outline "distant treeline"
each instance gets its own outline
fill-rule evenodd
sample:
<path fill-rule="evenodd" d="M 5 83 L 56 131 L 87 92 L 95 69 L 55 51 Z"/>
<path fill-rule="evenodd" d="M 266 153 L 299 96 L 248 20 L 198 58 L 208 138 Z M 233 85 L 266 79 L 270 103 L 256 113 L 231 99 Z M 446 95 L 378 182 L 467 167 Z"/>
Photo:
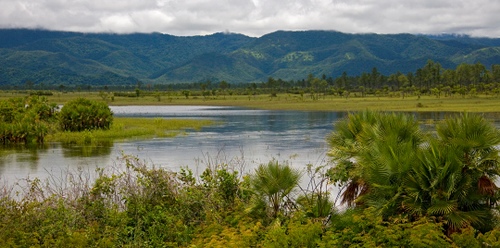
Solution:
<path fill-rule="evenodd" d="M 139 96 L 141 92 L 176 91 L 184 91 L 183 95 L 192 94 L 208 95 L 223 94 L 247 94 L 269 93 L 273 94 L 282 93 L 292 93 L 297 94 L 308 93 L 338 95 L 343 95 L 350 92 L 356 92 L 362 95 L 371 94 L 383 94 L 396 91 L 401 93 L 422 94 L 450 95 L 455 94 L 491 93 L 498 94 L 500 90 L 500 65 L 496 64 L 488 68 L 479 62 L 475 64 L 460 64 L 454 69 L 445 69 L 438 63 L 428 59 L 426 64 L 414 72 L 404 73 L 398 72 L 388 75 L 381 74 L 375 66 L 368 72 L 364 72 L 360 75 L 349 75 L 345 72 L 335 78 L 330 76 L 310 74 L 299 80 L 285 80 L 278 78 L 269 77 L 267 81 L 252 83 L 217 81 L 208 80 L 189 83 L 163 84 L 150 84 L 138 80 L 135 84 L 113 85 L 105 85 L 97 86 L 88 84 L 72 85 L 61 84 L 57 86 L 40 83 L 36 84 L 32 81 L 26 81 L 24 85 L 12 86 L 3 86 L 3 90 L 30 90 L 30 94 L 45 95 L 50 91 L 111 91 L 130 97 Z M 128 92 L 130 93 L 118 93 L 115 92 Z"/>

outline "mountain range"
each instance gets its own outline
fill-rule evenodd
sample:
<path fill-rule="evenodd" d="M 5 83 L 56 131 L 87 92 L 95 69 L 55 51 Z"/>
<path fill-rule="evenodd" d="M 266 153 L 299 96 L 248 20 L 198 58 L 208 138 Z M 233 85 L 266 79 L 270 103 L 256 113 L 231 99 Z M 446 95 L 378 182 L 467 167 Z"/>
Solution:
<path fill-rule="evenodd" d="M 350 34 L 333 31 L 277 31 L 257 38 L 233 33 L 218 33 L 202 36 L 176 36 L 158 33 L 140 34 L 85 33 L 22 29 L 0 29 L 0 85 L 24 85 L 27 81 L 49 85 L 129 85 L 141 82 L 157 84 L 203 82 L 207 80 L 234 83 L 241 83 L 265 81 L 270 77 L 286 80 L 297 80 L 305 78 L 309 75 L 339 77 L 344 71 L 349 75 L 358 75 L 364 72 L 370 72 L 374 66 L 382 73 L 388 75 L 399 71 L 404 73 L 411 72 L 424 66 L 429 59 L 439 63 L 445 68 L 453 68 L 462 63 L 481 63 L 488 68 L 493 64 L 500 64 L 500 39 L 471 37 L 462 35 L 443 35 L 433 36 L 406 34 Z"/>

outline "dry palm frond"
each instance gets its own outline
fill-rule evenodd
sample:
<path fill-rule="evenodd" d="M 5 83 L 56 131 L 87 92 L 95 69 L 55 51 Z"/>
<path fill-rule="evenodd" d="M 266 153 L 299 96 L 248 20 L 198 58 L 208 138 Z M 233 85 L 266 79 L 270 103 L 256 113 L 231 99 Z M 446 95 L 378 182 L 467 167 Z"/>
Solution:
<path fill-rule="evenodd" d="M 356 202 L 356 200 L 359 196 L 367 193 L 368 191 L 368 186 L 362 179 L 358 178 L 359 179 L 353 180 L 352 180 L 346 187 L 342 194 L 342 199 L 341 204 L 346 204 L 351 207 L 352 206 L 356 203 L 356 204 L 360 205 L 361 203 L 360 202 Z"/>
<path fill-rule="evenodd" d="M 494 196 L 498 188 L 495 184 L 490 178 L 485 175 L 484 175 L 480 177 L 478 181 L 478 189 L 480 194 L 485 195 Z"/>

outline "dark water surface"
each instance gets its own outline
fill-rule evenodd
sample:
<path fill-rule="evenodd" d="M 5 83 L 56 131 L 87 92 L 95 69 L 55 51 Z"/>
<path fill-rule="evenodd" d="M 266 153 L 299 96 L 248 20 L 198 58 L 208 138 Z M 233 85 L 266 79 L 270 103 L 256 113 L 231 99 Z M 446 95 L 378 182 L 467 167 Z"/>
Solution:
<path fill-rule="evenodd" d="M 218 163 L 222 162 L 238 164 L 243 171 L 252 171 L 258 164 L 265 163 L 272 159 L 287 161 L 293 166 L 302 168 L 307 164 L 319 165 L 325 162 L 327 149 L 326 136 L 333 131 L 333 123 L 346 116 L 345 112 L 312 112 L 256 110 L 228 107 L 186 106 L 117 106 L 111 108 L 116 116 L 163 118 L 178 118 L 211 119 L 221 123 L 204 128 L 200 131 L 189 131 L 184 135 L 173 138 L 162 138 L 116 142 L 108 146 L 94 147 L 68 146 L 53 142 L 42 148 L 30 149 L 22 147 L 0 152 L 0 175 L 4 180 L 11 181 L 28 177 L 38 177 L 43 178 L 49 175 L 61 175 L 68 171 L 80 169 L 92 171 L 97 167 L 122 166 L 119 159 L 123 154 L 136 156 L 152 165 L 173 170 L 186 166 L 200 173 L 208 163 Z M 424 123 L 442 119 L 447 113 L 419 113 L 416 117 Z M 496 120 L 500 118 L 493 116 Z"/>

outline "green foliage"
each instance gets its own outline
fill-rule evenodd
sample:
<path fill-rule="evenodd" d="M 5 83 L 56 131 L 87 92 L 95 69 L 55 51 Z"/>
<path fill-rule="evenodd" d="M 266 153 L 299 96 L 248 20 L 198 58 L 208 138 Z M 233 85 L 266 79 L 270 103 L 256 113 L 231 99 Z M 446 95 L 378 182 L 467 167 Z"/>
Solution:
<path fill-rule="evenodd" d="M 499 131 L 481 115 L 465 113 L 448 118 L 436 125 L 436 131 L 424 132 L 411 115 L 365 111 L 349 115 L 347 119 L 336 123 L 334 132 L 328 138 L 331 149 L 330 154 L 336 165 L 307 166 L 308 184 L 299 195 L 294 194 L 302 174 L 285 163 L 273 160 L 261 165 L 252 173 L 243 175 L 230 164 L 219 163 L 210 164 L 199 176 L 184 168 L 175 172 L 149 165 L 133 157 L 125 156 L 118 162 L 123 164 L 124 171 L 99 169 L 91 176 L 70 174 L 42 182 L 38 179 L 27 179 L 16 184 L 16 192 L 4 186 L 0 192 L 0 247 L 285 247 L 500 247 L 500 229 L 497 218 L 499 192 L 495 182 L 499 174 Z M 32 97 L 0 102 L 1 124 L 6 126 L 28 120 L 49 125 L 56 119 L 54 105 L 48 104 L 44 98 Z M 345 202 L 351 205 L 343 211 L 337 210 L 331 200 L 330 183 L 342 186 Z M 170 122 L 158 119 L 149 123 L 165 132 L 165 128 L 185 127 L 187 122 Z M 126 125 L 121 123 L 117 129 L 124 131 Z M 96 135 L 95 130 L 83 133 Z"/>
<path fill-rule="evenodd" d="M 428 219 L 423 219 L 413 222 L 408 222 L 406 219 L 395 216 L 384 221 L 374 210 L 369 208 L 362 211 L 358 210 L 349 210 L 345 213 L 341 215 L 332 216 L 332 226 L 328 228 L 319 244 L 319 247 L 377 247 L 381 246 L 388 247 L 452 247 L 451 241 L 444 235 L 440 224 Z"/>
<path fill-rule="evenodd" d="M 328 218 L 335 210 L 335 205 L 331 198 L 329 186 L 329 177 L 328 170 L 329 166 L 325 165 L 317 166 L 313 166 L 312 164 L 308 164 L 306 170 L 309 181 L 304 189 L 301 186 L 302 194 L 297 197 L 296 201 L 302 211 L 310 218 L 319 219 Z"/>
<path fill-rule="evenodd" d="M 59 114 L 59 122 L 62 129 L 66 131 L 80 131 L 98 129 L 109 129 L 113 120 L 113 114 L 106 103 L 94 101 L 83 98 L 79 98 L 77 99 L 66 103 L 61 110 Z"/>
<path fill-rule="evenodd" d="M 222 165 L 217 168 L 212 169 L 208 168 L 200 176 L 207 195 L 211 197 L 208 198 L 211 199 L 210 203 L 214 205 L 212 206 L 219 211 L 223 211 L 223 209 L 231 208 L 235 204 L 235 200 L 239 197 L 240 194 L 238 172 L 229 170 L 227 165 Z"/>
<path fill-rule="evenodd" d="M 55 104 L 49 104 L 46 98 L 35 96 L 25 98 L 13 98 L 6 100 L 0 101 L 0 143 L 5 144 L 30 143 L 43 143 L 44 139 L 48 132 L 50 127 L 54 121 L 56 113 L 55 111 L 57 107 Z"/>
<path fill-rule="evenodd" d="M 314 219 L 299 217 L 301 215 L 296 215 L 290 220 L 287 226 L 287 232 L 289 243 L 288 247 L 306 247 L 310 248 L 317 247 L 318 242 L 319 243 L 324 232 L 322 223 L 319 222 Z"/>
<path fill-rule="evenodd" d="M 262 164 L 256 169 L 255 173 L 251 176 L 250 183 L 255 197 L 252 211 L 257 211 L 264 210 L 271 219 L 275 218 L 286 213 L 287 206 L 290 200 L 289 195 L 297 186 L 301 177 L 301 173 L 297 170 L 292 168 L 286 164 L 284 165 L 275 160 L 270 162 L 266 165 Z"/>
<path fill-rule="evenodd" d="M 411 220 L 422 218 L 436 217 L 438 221 L 443 222 L 448 235 L 470 225 L 483 232 L 491 230 L 497 222 L 492 205 L 498 202 L 498 188 L 493 181 L 500 174 L 498 148 L 500 141 L 500 133 L 494 126 L 479 115 L 465 113 L 445 120 L 436 126 L 437 135 L 423 134 L 415 120 L 409 116 L 401 114 L 391 114 L 366 111 L 356 114 L 350 114 L 346 120 L 336 124 L 336 131 L 329 138 L 331 148 L 330 154 L 338 166 L 331 169 L 331 180 L 343 187 L 343 200 L 352 206 L 363 207 L 373 207 L 384 220 L 401 213 Z"/>
<path fill-rule="evenodd" d="M 236 172 L 229 169 L 228 165 L 211 166 L 198 178 L 188 168 L 174 172 L 148 165 L 134 157 L 124 156 L 118 161 L 126 166 L 126 170 L 109 172 L 105 169 L 97 169 L 94 175 L 78 174 L 64 175 L 68 180 L 63 187 L 53 179 L 45 182 L 38 179 L 28 180 L 19 185 L 20 191 L 16 193 L 3 188 L 0 198 L 0 247 L 220 247 L 482 247 L 486 246 L 497 247 L 500 243 L 498 226 L 488 232 L 482 233 L 470 226 L 453 233 L 449 237 L 445 235 L 446 223 L 432 216 L 412 220 L 403 214 L 383 218 L 375 207 L 359 208 L 349 208 L 341 212 L 331 212 L 328 223 L 300 208 L 288 207 L 287 213 L 264 223 L 260 217 L 256 218 L 246 212 L 247 206 L 251 202 L 245 194 L 250 184 L 239 179 Z M 275 160 L 269 162 L 274 166 L 278 165 Z M 270 165 L 262 165 L 264 171 Z M 88 178 L 96 178 L 90 184 Z M 282 172 L 286 166 L 279 165 Z"/>

